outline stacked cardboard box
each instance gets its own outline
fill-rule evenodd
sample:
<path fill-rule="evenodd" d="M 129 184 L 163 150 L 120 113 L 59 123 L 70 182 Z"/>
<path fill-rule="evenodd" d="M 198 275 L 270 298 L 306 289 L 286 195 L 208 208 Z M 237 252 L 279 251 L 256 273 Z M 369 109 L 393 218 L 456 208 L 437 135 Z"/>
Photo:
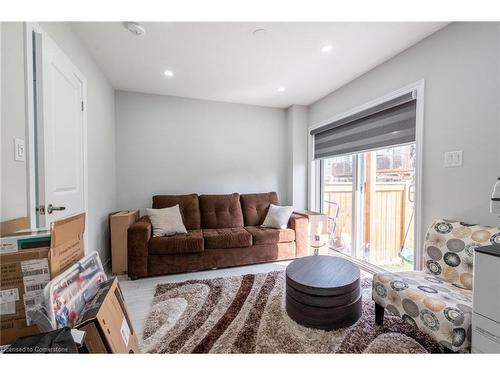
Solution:
<path fill-rule="evenodd" d="M 39 329 L 27 317 L 27 311 L 43 301 L 43 289 L 49 281 L 83 257 L 84 253 L 83 235 L 84 231 L 85 215 L 84 213 L 52 223 L 50 231 L 26 232 L 16 232 L 9 235 L 3 235 L 1 239 L 0 258 L 1 269 L 0 278 L 0 345 L 10 344 L 18 337 L 39 333 Z M 25 229 L 13 226 L 13 229 Z"/>
<path fill-rule="evenodd" d="M 41 302 L 43 298 L 43 289 L 50 280 L 48 256 L 49 248 L 41 248 L 21 251 L 0 255 L 1 271 L 1 281 L 0 285 L 1 289 L 0 342 L 1 345 L 12 343 L 18 337 L 35 334 L 39 332 L 37 326 L 32 324 L 27 316 L 27 310 L 36 304 Z"/>
<path fill-rule="evenodd" d="M 13 343 L 17 338 L 40 333 L 39 328 L 30 321 L 28 311 L 44 301 L 43 289 L 53 278 L 60 279 L 65 277 L 78 262 L 83 262 L 84 250 L 83 238 L 85 218 L 85 214 L 81 214 L 52 223 L 50 231 L 19 232 L 21 222 L 24 227 L 30 223 L 26 220 L 9 221 L 9 231 L 15 231 L 15 233 L 4 235 L 4 230 L 0 239 L 0 262 L 1 266 L 0 287 L 0 319 L 1 323 L 0 334 L 0 345 Z M 75 327 L 85 332 L 84 349 L 90 353 L 138 353 L 138 340 L 131 323 L 117 279 L 113 279 L 100 284 L 95 295 L 85 306 L 80 319 Z"/>

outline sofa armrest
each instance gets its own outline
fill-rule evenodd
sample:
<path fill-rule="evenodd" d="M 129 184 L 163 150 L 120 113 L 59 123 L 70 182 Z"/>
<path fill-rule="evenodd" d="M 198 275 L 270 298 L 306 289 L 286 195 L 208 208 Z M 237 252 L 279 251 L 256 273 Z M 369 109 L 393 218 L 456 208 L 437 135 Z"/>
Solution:
<path fill-rule="evenodd" d="M 296 256 L 297 258 L 309 255 L 308 243 L 309 241 L 309 220 L 307 216 L 301 215 L 297 213 L 293 213 L 290 219 L 289 223 L 289 227 L 295 231 L 296 245 Z"/>
<path fill-rule="evenodd" d="M 128 228 L 127 236 L 128 258 L 128 274 L 130 278 L 135 279 L 139 277 L 144 277 L 148 275 L 148 247 L 149 241 L 152 235 L 152 225 L 148 216 L 143 216 Z"/>

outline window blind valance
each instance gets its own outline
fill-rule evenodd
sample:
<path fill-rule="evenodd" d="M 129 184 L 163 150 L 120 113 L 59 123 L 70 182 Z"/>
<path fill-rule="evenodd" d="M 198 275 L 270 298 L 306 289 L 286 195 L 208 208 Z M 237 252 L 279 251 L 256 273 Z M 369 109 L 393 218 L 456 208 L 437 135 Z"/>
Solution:
<path fill-rule="evenodd" d="M 404 95 L 335 122 L 326 125 L 311 131 L 310 135 L 314 135 L 314 159 L 318 159 L 332 157 L 401 144 L 415 142 L 416 114 L 416 101 L 412 92 Z"/>

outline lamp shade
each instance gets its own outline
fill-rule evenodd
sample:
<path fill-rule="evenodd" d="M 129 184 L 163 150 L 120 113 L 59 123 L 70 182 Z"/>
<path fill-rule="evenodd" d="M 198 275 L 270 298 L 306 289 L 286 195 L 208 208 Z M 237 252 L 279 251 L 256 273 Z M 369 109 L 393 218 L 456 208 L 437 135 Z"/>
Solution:
<path fill-rule="evenodd" d="M 324 214 L 320 213 L 310 212 L 308 216 L 309 218 L 309 236 L 314 237 L 324 235 L 328 233 L 328 216 Z"/>

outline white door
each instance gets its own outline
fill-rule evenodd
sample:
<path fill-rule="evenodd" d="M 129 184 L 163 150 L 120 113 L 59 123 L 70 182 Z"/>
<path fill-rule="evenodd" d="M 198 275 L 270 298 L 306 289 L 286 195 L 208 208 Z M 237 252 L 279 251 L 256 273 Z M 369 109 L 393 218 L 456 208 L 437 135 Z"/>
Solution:
<path fill-rule="evenodd" d="M 39 227 L 47 227 L 55 220 L 81 212 L 85 210 L 84 173 L 84 90 L 85 79 L 79 71 L 46 33 L 35 33 L 35 47 L 36 115 L 37 151 L 38 223 Z"/>

